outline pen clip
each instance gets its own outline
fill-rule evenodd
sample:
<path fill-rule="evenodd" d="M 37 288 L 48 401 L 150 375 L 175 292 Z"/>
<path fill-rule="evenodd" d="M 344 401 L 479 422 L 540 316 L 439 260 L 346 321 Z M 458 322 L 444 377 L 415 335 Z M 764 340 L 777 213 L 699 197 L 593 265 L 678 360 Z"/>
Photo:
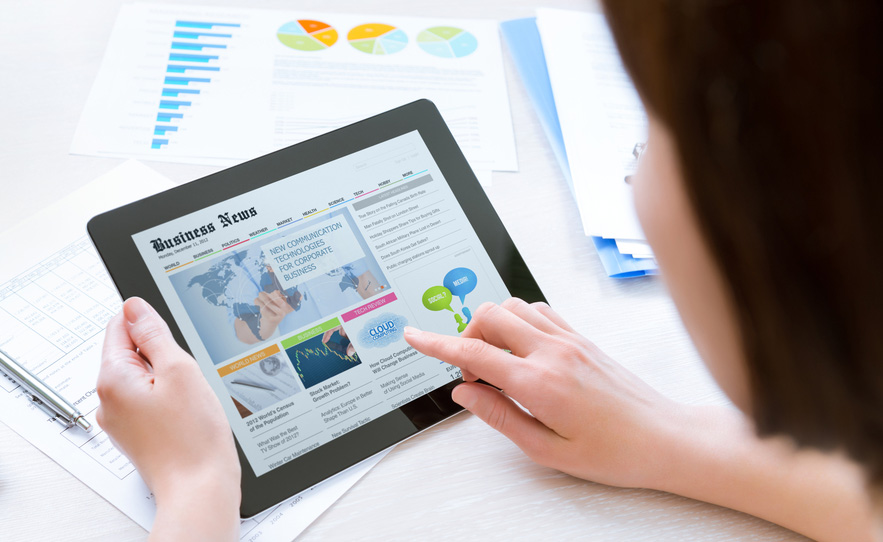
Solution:
<path fill-rule="evenodd" d="M 30 400 L 35 406 L 43 411 L 50 416 L 53 421 L 57 420 L 61 420 L 70 425 L 68 420 L 62 415 L 53 409 L 48 405 L 42 401 L 39 397 L 31 393 L 27 393 L 27 395 Z"/>

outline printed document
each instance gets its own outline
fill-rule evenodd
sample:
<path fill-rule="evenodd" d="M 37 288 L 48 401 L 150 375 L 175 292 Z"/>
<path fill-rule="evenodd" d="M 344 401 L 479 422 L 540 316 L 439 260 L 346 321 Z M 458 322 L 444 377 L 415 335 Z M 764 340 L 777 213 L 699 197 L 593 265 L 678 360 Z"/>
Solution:
<path fill-rule="evenodd" d="M 642 104 L 623 66 L 603 14 L 541 8 L 537 10 L 537 23 L 540 33 L 573 181 L 575 195 L 586 235 L 634 241 L 645 239 L 634 210 L 631 187 L 626 179 L 636 171 L 637 160 L 647 136 L 647 120 Z M 640 258 L 652 253 L 647 247 L 633 243 L 625 245 Z"/>
<path fill-rule="evenodd" d="M 173 186 L 170 181 L 138 162 L 128 162 L 15 227 L 0 235 L 0 254 L 17 256 L 0 258 L 0 347 L 60 392 L 85 414 L 94 428 L 90 434 L 76 428 L 66 429 L 31 404 L 20 387 L 4 376 L 0 377 L 0 419 L 143 527 L 150 530 L 156 512 L 151 493 L 127 458 L 116 450 L 95 420 L 98 399 L 95 388 L 106 321 L 120 309 L 121 302 L 85 232 L 85 223 L 93 215 Z M 384 452 L 240 525 L 242 539 L 251 541 L 292 540 L 380 460 Z"/>
<path fill-rule="evenodd" d="M 472 167 L 482 170 L 517 170 L 516 152 L 497 23 L 491 20 L 436 19 L 391 15 L 364 15 L 306 12 L 293 7 L 285 11 L 138 3 L 122 7 L 71 148 L 71 153 L 226 166 L 248 160 L 424 97 L 437 105 Z"/>

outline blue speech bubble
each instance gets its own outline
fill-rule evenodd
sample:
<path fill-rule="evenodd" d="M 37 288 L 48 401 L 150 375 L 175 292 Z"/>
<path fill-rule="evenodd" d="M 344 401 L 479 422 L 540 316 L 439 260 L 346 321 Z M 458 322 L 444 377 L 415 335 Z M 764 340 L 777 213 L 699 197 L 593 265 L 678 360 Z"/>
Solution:
<path fill-rule="evenodd" d="M 461 304 L 465 304 L 465 296 L 474 290 L 477 284 L 477 276 L 473 271 L 467 268 L 460 267 L 452 270 L 447 273 L 443 280 L 443 285 L 450 290 L 451 294 L 460 298 Z"/>

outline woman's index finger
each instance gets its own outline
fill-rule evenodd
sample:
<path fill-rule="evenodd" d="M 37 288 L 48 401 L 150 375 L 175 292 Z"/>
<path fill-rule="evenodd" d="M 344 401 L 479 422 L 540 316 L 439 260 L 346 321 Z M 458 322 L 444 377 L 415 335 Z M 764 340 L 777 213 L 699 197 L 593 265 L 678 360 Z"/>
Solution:
<path fill-rule="evenodd" d="M 511 354 L 480 339 L 449 336 L 414 329 L 410 327 L 405 327 L 405 339 L 410 345 L 422 353 L 458 367 L 497 387 L 516 396 L 519 392 L 525 361 L 521 358 Z"/>

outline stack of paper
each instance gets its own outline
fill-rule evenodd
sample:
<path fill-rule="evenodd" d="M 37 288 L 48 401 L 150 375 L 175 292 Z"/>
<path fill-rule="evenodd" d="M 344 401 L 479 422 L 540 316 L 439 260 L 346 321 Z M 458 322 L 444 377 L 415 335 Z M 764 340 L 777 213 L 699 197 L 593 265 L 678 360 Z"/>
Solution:
<path fill-rule="evenodd" d="M 603 15 L 554 9 L 540 9 L 536 18 L 513 20 L 501 24 L 502 31 L 566 179 L 578 204 L 585 234 L 592 237 L 607 272 L 611 277 L 624 278 L 656 273 L 657 265 L 635 215 L 630 186 L 625 179 L 635 171 L 639 152 L 646 140 L 646 116 L 640 101 L 622 64 Z"/>

